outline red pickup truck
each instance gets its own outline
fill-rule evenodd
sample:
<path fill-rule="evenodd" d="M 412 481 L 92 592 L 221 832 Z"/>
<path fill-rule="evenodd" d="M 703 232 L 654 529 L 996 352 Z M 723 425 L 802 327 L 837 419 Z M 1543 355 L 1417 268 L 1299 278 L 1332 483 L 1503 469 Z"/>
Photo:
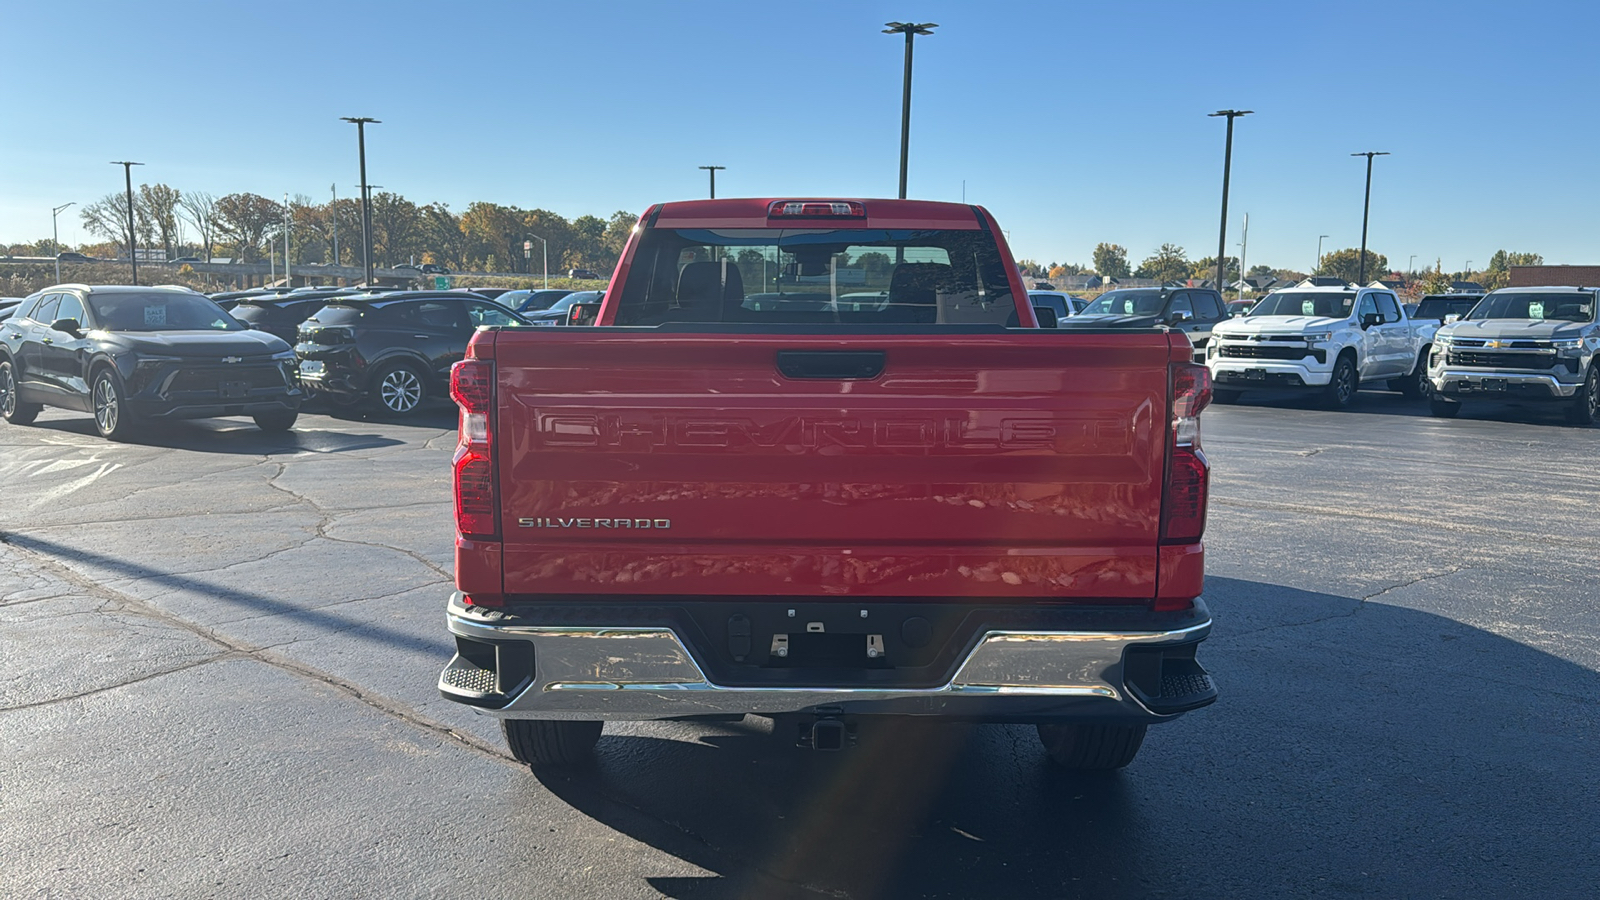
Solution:
<path fill-rule="evenodd" d="M 1148 727 L 1215 701 L 1217 691 L 1195 655 L 1211 624 L 1201 596 L 1208 473 L 1197 422 L 1212 389 L 1184 334 L 1161 326 L 1039 328 L 998 225 L 977 205 L 899 200 L 722 199 L 654 205 L 641 217 L 589 327 L 480 329 L 451 379 L 462 422 L 455 459 L 456 585 L 446 616 L 458 650 L 438 680 L 443 695 L 499 718 L 513 755 L 527 764 L 576 762 L 591 750 L 605 721 L 767 716 L 806 747 L 841 749 L 874 717 L 910 716 L 1036 725 L 1051 758 L 1070 768 L 1117 769 L 1133 760 Z"/>

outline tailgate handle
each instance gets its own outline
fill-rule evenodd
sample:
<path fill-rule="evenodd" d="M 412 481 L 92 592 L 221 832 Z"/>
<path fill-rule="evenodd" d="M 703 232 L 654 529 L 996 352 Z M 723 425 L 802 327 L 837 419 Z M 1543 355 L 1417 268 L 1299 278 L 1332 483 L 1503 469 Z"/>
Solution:
<path fill-rule="evenodd" d="M 787 350 L 777 352 L 777 367 L 785 377 L 799 379 L 870 379 L 878 377 L 882 373 L 885 363 L 885 351 L 805 351 Z"/>

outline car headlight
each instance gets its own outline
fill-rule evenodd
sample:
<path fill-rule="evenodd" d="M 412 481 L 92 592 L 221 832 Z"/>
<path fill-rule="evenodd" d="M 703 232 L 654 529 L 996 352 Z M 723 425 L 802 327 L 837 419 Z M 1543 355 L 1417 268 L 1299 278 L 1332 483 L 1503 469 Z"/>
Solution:
<path fill-rule="evenodd" d="M 1332 332 L 1318 332 L 1316 333 L 1310 333 L 1303 335 L 1304 340 L 1310 344 L 1314 344 L 1326 342 L 1332 339 Z"/>
<path fill-rule="evenodd" d="M 1452 344 L 1452 338 L 1449 334 L 1435 333 L 1434 342 L 1437 346 L 1448 347 Z"/>
<path fill-rule="evenodd" d="M 1570 339 L 1557 339 L 1552 341 L 1552 346 L 1559 352 L 1568 352 L 1580 350 L 1583 346 L 1584 341 L 1579 338 L 1574 338 Z"/>
<path fill-rule="evenodd" d="M 174 356 L 161 356 L 141 355 L 136 360 L 136 366 L 143 368 L 154 368 L 173 363 L 183 362 L 185 358 Z"/>

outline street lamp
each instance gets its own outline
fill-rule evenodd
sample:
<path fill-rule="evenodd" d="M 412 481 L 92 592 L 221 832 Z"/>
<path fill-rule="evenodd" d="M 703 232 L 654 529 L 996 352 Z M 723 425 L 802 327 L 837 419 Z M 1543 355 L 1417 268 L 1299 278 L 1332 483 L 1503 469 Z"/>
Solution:
<path fill-rule="evenodd" d="M 1413 274 L 1415 271 L 1414 266 L 1414 262 L 1416 255 L 1412 254 L 1408 263 L 1408 274 Z"/>
<path fill-rule="evenodd" d="M 1330 235 L 1319 235 L 1319 240 L 1316 261 L 1314 271 L 1322 269 L 1323 258 L 1322 249 L 1322 241 Z"/>
<path fill-rule="evenodd" d="M 136 244 L 134 221 L 134 210 L 131 186 L 131 167 L 137 165 L 144 165 L 140 162 L 114 161 L 110 164 L 123 166 L 125 170 L 125 179 L 127 206 L 127 218 L 130 242 L 129 247 L 132 270 L 132 285 L 138 285 L 137 275 Z"/>
<path fill-rule="evenodd" d="M 362 214 L 363 254 L 366 285 L 371 286 L 374 279 L 374 270 L 372 258 L 370 195 L 367 183 L 364 143 L 364 124 L 381 124 L 380 120 L 368 117 L 341 117 L 342 120 L 357 125 L 358 131 L 358 149 L 360 160 L 360 170 L 362 197 Z"/>
<path fill-rule="evenodd" d="M 715 165 L 704 165 L 697 168 L 708 171 L 710 178 L 710 199 L 715 199 L 715 175 L 716 171 L 725 169 L 725 166 Z"/>
<path fill-rule="evenodd" d="M 545 239 L 535 234 L 529 233 L 525 233 L 525 238 L 530 237 L 541 241 L 543 252 L 543 279 L 544 289 L 548 289 L 548 243 Z M 531 241 L 525 239 L 523 246 L 525 255 L 525 259 L 531 259 Z"/>
<path fill-rule="evenodd" d="M 899 181 L 899 199 L 905 199 L 907 195 L 907 180 L 909 137 L 909 124 L 914 36 L 919 35 L 931 35 L 931 29 L 938 27 L 937 23 L 914 23 L 888 22 L 883 30 L 884 34 L 905 34 L 905 52 L 902 115 L 902 133 Z"/>
<path fill-rule="evenodd" d="M 1372 172 L 1372 161 L 1375 156 L 1382 155 L 1390 155 L 1390 152 L 1370 151 L 1351 153 L 1352 156 L 1365 156 L 1367 160 L 1366 187 L 1365 194 L 1361 245 L 1358 272 L 1358 284 L 1366 284 L 1366 253 L 1369 215 L 1370 209 L 1370 192 Z"/>
<path fill-rule="evenodd" d="M 70 202 L 61 206 L 52 209 L 52 232 L 53 234 L 52 245 L 54 252 L 57 258 L 55 264 L 55 279 L 58 284 L 61 280 L 60 263 L 59 256 L 60 252 L 59 238 L 57 224 L 57 217 L 59 213 L 75 203 Z"/>
<path fill-rule="evenodd" d="M 1208 114 L 1208 117 L 1226 117 L 1227 121 L 1223 186 L 1221 210 L 1221 220 L 1217 258 L 1216 281 L 1219 292 L 1224 291 L 1226 225 L 1231 163 L 1231 150 L 1234 122 L 1235 118 L 1253 113 L 1253 111 L 1227 109 Z"/>

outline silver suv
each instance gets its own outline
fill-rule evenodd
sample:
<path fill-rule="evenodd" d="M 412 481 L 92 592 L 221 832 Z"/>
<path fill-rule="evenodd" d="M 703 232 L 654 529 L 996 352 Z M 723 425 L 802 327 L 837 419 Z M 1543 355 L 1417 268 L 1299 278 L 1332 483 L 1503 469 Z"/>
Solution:
<path fill-rule="evenodd" d="M 1597 402 L 1600 398 L 1600 372 L 1594 364 L 1600 338 L 1597 310 L 1600 306 L 1600 289 L 1581 287 L 1527 287 L 1502 289 L 1489 293 L 1464 319 L 1444 326 L 1435 337 L 1427 373 L 1433 388 L 1432 415 L 1453 418 L 1468 400 L 1533 401 L 1563 404 L 1570 422 L 1589 425 L 1597 418 Z"/>

